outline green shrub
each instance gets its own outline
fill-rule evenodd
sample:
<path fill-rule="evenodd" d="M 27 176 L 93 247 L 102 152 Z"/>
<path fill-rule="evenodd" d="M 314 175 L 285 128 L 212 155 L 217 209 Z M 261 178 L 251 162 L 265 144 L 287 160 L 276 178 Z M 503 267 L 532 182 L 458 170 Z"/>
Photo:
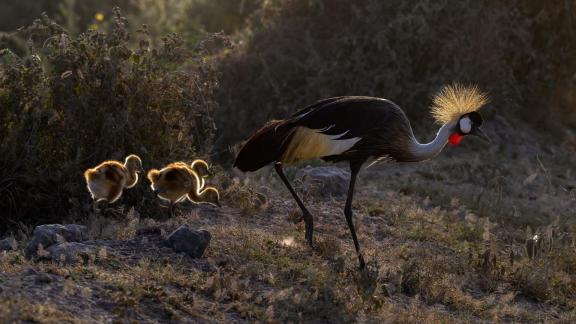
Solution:
<path fill-rule="evenodd" d="M 58 221 L 70 214 L 81 215 L 81 211 L 71 211 L 75 206 L 82 210 L 90 200 L 82 175 L 83 170 L 107 159 L 122 159 L 129 153 L 139 154 L 143 159 L 145 168 L 155 167 L 172 160 L 190 160 L 211 151 L 215 126 L 211 116 L 216 104 L 210 99 L 217 82 L 217 75 L 211 64 L 204 59 L 204 50 L 187 50 L 182 46 L 182 40 L 175 35 L 166 36 L 158 48 L 149 48 L 149 40 L 145 32 L 136 36 L 140 45 L 134 49 L 129 46 L 130 35 L 125 26 L 125 19 L 116 11 L 110 34 L 91 30 L 74 37 L 57 24 L 46 17 L 21 31 L 21 37 L 29 40 L 28 56 L 20 57 L 8 50 L 2 50 L 0 58 L 0 206 L 2 218 L 0 231 L 5 230 L 8 225 L 20 222 L 33 223 Z M 146 187 L 145 179 L 138 187 Z M 204 48 L 203 44 L 198 44 L 199 49 Z"/>

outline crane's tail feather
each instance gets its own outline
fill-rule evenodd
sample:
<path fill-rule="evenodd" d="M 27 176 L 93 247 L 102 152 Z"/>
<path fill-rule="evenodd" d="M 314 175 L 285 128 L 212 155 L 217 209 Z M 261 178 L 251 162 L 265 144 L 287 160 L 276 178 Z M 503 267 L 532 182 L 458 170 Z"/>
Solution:
<path fill-rule="evenodd" d="M 258 170 L 268 164 L 279 160 L 284 152 L 293 134 L 294 126 L 283 120 L 276 120 L 268 123 L 259 130 L 244 143 L 237 156 L 233 166 L 245 172 Z"/>

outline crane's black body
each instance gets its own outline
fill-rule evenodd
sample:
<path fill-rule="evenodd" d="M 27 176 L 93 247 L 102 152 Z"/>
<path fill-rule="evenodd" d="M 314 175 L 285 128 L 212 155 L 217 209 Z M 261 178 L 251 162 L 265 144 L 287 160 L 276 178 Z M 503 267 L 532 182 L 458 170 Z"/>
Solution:
<path fill-rule="evenodd" d="M 281 156 L 289 142 L 294 128 L 300 126 L 315 130 L 322 130 L 321 134 L 332 135 L 344 134 L 339 140 L 360 137 L 360 141 L 347 151 L 334 156 L 320 156 L 323 160 L 335 162 L 343 161 L 364 160 L 385 156 L 392 160 L 400 162 L 413 162 L 415 158 L 406 148 L 408 144 L 413 138 L 413 134 L 409 121 L 403 111 L 395 104 L 382 98 L 348 96 L 331 98 L 320 101 L 299 111 L 286 120 L 273 121 L 262 128 L 246 142 L 237 157 L 234 165 L 243 171 L 255 171 L 272 162 L 281 162 Z"/>
<path fill-rule="evenodd" d="M 475 86 L 464 86 L 457 83 L 442 88 L 434 98 L 431 110 L 433 116 L 442 126 L 431 143 L 420 144 L 414 137 L 409 121 L 403 111 L 395 104 L 385 99 L 366 97 L 338 97 L 322 100 L 296 113 L 288 119 L 272 121 L 263 127 L 247 140 L 238 154 L 234 165 L 243 171 L 254 171 L 270 163 L 275 163 L 275 169 L 301 209 L 306 226 L 306 238 L 312 247 L 313 241 L 313 218 L 297 195 L 284 174 L 282 165 L 302 160 L 320 158 L 326 161 L 349 161 L 351 178 L 344 211 L 354 242 L 361 268 L 365 268 L 352 218 L 352 201 L 357 175 L 362 165 L 370 158 L 382 159 L 398 162 L 416 162 L 429 159 L 437 155 L 448 142 L 457 146 L 465 135 L 473 135 L 489 141 L 481 129 L 482 117 L 477 111 L 488 102 L 488 96 Z"/>
<path fill-rule="evenodd" d="M 297 130 L 305 128 L 330 137 L 332 142 L 354 139 L 355 143 L 344 151 L 331 155 L 315 156 L 328 162 L 348 161 L 350 165 L 351 178 L 344 211 L 358 255 L 361 269 L 365 266 L 360 250 L 352 218 L 352 202 L 356 178 L 361 167 L 368 159 L 385 157 L 389 160 L 401 162 L 415 161 L 415 157 L 407 148 L 414 139 L 410 124 L 404 112 L 395 104 L 385 99 L 366 97 L 336 97 L 320 101 L 299 111 L 286 120 L 273 121 L 264 126 L 246 142 L 237 157 L 234 166 L 243 171 L 254 171 L 271 163 L 275 163 L 275 169 L 301 209 L 306 226 L 306 238 L 311 246 L 313 242 L 313 218 L 291 186 L 283 172 L 282 164 L 287 157 L 283 154 L 292 142 Z"/>

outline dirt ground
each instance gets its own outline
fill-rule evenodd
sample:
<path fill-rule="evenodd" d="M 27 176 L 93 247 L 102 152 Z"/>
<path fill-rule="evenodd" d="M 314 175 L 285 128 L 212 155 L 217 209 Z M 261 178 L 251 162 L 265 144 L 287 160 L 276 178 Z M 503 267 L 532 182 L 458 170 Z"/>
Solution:
<path fill-rule="evenodd" d="M 213 181 L 226 177 L 230 185 L 222 191 L 223 208 L 182 206 L 174 218 L 167 219 L 134 213 L 120 218 L 94 218 L 88 223 L 93 239 L 85 243 L 96 247 L 96 255 L 76 264 L 29 261 L 20 250 L 0 254 L 0 317 L 2 322 L 407 322 L 574 322 L 576 318 L 576 272 L 575 235 L 576 191 L 574 185 L 574 156 L 562 147 L 544 149 L 535 142 L 533 146 L 511 145 L 504 152 L 498 140 L 491 146 L 475 142 L 461 148 L 450 148 L 436 160 L 416 165 L 375 165 L 363 171 L 358 183 L 354 209 L 359 239 L 368 267 L 361 273 L 342 209 L 345 196 L 323 198 L 310 191 L 304 198 L 315 218 L 315 249 L 308 248 L 296 204 L 270 169 L 246 176 L 230 172 L 220 175 Z M 204 256 L 197 260 L 175 252 L 163 245 L 163 238 L 182 224 L 211 231 L 212 240 Z M 298 167 L 291 167 L 286 171 L 292 178 Z M 301 183 L 295 179 L 295 187 L 301 192 Z M 22 248 L 27 243 L 24 236 L 19 243 Z"/>

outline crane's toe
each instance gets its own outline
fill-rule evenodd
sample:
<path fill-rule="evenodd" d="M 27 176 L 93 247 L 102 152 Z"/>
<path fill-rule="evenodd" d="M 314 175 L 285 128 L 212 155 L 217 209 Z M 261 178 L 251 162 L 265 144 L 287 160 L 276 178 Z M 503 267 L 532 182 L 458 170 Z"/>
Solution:
<path fill-rule="evenodd" d="M 310 226 L 306 226 L 305 235 L 305 240 L 306 238 L 308 245 L 311 247 L 309 248 L 314 248 L 313 235 L 313 230 Z"/>
<path fill-rule="evenodd" d="M 314 249 L 314 245 L 312 236 L 308 236 L 307 234 L 306 239 L 308 244 L 310 248 Z"/>

